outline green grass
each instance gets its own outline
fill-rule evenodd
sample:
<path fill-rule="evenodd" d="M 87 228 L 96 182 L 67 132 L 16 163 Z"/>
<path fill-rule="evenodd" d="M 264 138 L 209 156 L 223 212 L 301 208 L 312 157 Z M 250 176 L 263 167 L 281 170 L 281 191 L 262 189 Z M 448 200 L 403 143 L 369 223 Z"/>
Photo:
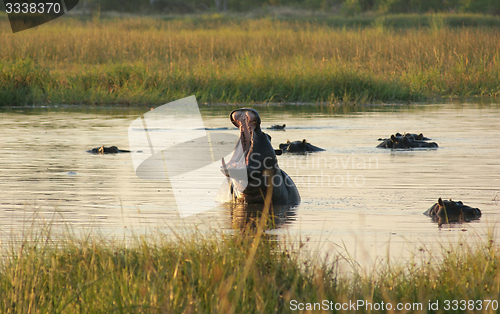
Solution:
<path fill-rule="evenodd" d="M 62 19 L 13 35 L 6 20 L 0 21 L 0 105 L 52 103 L 90 104 L 114 103 L 127 104 L 159 104 L 193 94 L 202 102 L 327 102 L 331 103 L 408 102 L 450 97 L 496 97 L 500 95 L 500 30 L 496 27 L 483 26 L 451 27 L 451 20 L 461 18 L 453 15 L 397 16 L 375 17 L 366 28 L 334 27 L 323 21 L 284 21 L 269 19 L 230 19 L 219 16 L 164 20 L 144 17 L 117 19 Z M 499 18 L 466 15 L 477 20 L 495 21 Z M 406 22 L 412 19 L 428 21 L 426 25 L 418 26 L 420 22 Z M 413 27 L 402 27 L 402 22 L 413 23 Z"/>
<path fill-rule="evenodd" d="M 456 13 L 458 14 L 417 14 L 413 13 L 409 14 L 372 14 L 364 14 L 353 16 L 317 15 L 303 17 L 299 16 L 294 16 L 290 17 L 277 15 L 272 18 L 277 20 L 305 22 L 306 23 L 315 23 L 327 26 L 341 28 L 368 28 L 379 25 L 386 27 L 401 28 L 424 28 L 433 27 L 436 19 L 439 19 L 443 26 L 452 28 L 463 27 L 500 27 L 500 17 L 492 15 Z"/>
<path fill-rule="evenodd" d="M 216 232 L 205 234 L 199 232 L 173 237 L 159 233 L 137 237 L 131 242 L 110 240 L 98 235 L 75 236 L 71 235 L 54 236 L 49 225 L 42 229 L 33 228 L 30 235 L 4 252 L 0 261 L 0 312 L 9 313 L 290 313 L 292 299 L 305 304 L 327 300 L 338 303 L 360 300 L 378 304 L 421 303 L 423 311 L 408 311 L 414 313 L 427 312 L 428 303 L 439 301 L 440 310 L 427 313 L 463 313 L 464 311 L 444 311 L 445 300 L 498 300 L 500 293 L 500 250 L 492 238 L 453 245 L 443 244 L 441 252 L 428 252 L 424 250 L 403 264 L 383 262 L 370 271 L 359 269 L 350 256 L 345 259 L 354 266 L 350 274 L 340 271 L 338 262 L 344 258 L 334 256 L 325 261 L 308 253 L 305 247 L 295 246 L 290 242 L 273 240 L 262 233 L 263 224 L 255 230 L 236 231 L 232 234 Z M 354 311 L 343 311 L 350 313 L 370 313 L 364 307 Z M 491 307 L 482 313 L 499 313 Z"/>

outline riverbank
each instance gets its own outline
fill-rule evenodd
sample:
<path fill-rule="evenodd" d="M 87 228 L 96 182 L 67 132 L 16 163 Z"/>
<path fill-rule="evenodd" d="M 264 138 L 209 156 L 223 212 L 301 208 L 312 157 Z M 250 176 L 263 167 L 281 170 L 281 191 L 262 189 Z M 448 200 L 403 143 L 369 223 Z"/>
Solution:
<path fill-rule="evenodd" d="M 257 231 L 239 231 L 234 234 L 223 233 L 179 235 L 173 238 L 161 233 L 147 236 L 139 236 L 132 242 L 111 241 L 100 236 L 88 235 L 78 238 L 74 236 L 52 236 L 48 225 L 40 231 L 35 231 L 19 245 L 11 245 L 9 250 L 4 251 L 0 266 L 0 312 L 59 313 L 90 312 L 151 313 L 161 312 L 178 313 L 194 312 L 213 313 L 287 313 L 300 309 L 327 310 L 335 313 L 343 308 L 348 313 L 370 313 L 370 307 L 378 312 L 388 313 L 399 308 L 415 313 L 462 313 L 466 309 L 495 314 L 498 310 L 498 296 L 500 292 L 500 250 L 491 238 L 453 245 L 443 243 L 441 252 L 428 252 L 424 246 L 420 249 L 420 254 L 401 264 L 383 260 L 372 270 L 360 269 L 349 255 L 332 257 L 325 261 L 309 253 L 303 244 L 278 241 Z M 339 261 L 351 263 L 353 273 L 347 274 L 339 269 Z"/>
<path fill-rule="evenodd" d="M 169 20 L 147 17 L 94 19 L 66 18 L 20 33 L 12 34 L 7 19 L 0 20 L 0 106 L 49 103 L 71 104 L 160 104 L 194 94 L 200 102 L 236 103 L 241 102 L 305 102 L 350 103 L 409 102 L 448 98 L 495 97 L 500 96 L 500 33 L 497 28 L 486 26 L 450 26 L 451 19 L 444 15 L 428 15 L 416 20 L 413 27 L 398 27 L 405 18 L 397 17 L 377 18 L 367 27 L 334 27 L 327 22 L 268 19 L 224 19 L 207 16 L 199 20 L 191 18 Z M 421 26 L 421 20 L 429 23 Z M 484 16 L 489 21 L 493 18 Z"/>

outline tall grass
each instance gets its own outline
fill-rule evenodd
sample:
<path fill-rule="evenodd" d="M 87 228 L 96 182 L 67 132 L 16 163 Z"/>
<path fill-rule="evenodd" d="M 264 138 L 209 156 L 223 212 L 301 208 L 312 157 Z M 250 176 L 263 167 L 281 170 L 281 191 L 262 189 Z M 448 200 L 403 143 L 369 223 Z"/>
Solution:
<path fill-rule="evenodd" d="M 308 254 L 305 248 L 295 247 L 289 243 L 276 241 L 264 235 L 257 241 L 254 232 L 248 229 L 234 235 L 214 233 L 210 235 L 179 235 L 174 240 L 162 234 L 138 237 L 131 243 L 111 241 L 99 236 L 54 236 L 48 228 L 33 232 L 31 238 L 3 252 L 0 267 L 0 312 L 5 313 L 229 313 L 293 313 L 294 303 L 320 303 L 326 300 L 341 304 L 355 303 L 359 300 L 373 304 L 391 304 L 394 310 L 398 303 L 413 305 L 411 313 L 464 313 L 463 309 L 445 311 L 445 300 L 472 301 L 478 309 L 478 300 L 498 300 L 500 293 L 500 249 L 492 240 L 470 244 L 444 245 L 441 252 L 425 252 L 402 264 L 382 263 L 372 270 L 362 271 L 355 267 L 350 275 L 339 270 L 338 259 L 321 260 Z M 392 313 L 392 311 L 370 311 L 368 307 L 350 308 L 345 311 L 336 311 L 333 304 L 333 312 L 361 313 L 380 312 Z M 486 310 L 486 301 L 482 301 L 482 313 L 498 313 L 491 303 Z M 439 302 L 439 311 L 428 311 L 429 302 Z M 418 311 L 415 304 L 422 304 Z M 354 265 L 355 261 L 347 258 Z"/>
<path fill-rule="evenodd" d="M 189 19 L 166 21 L 149 18 L 118 19 L 85 21 L 74 19 L 63 19 L 21 33 L 11 34 L 6 20 L 0 23 L 0 105 L 49 102 L 64 103 L 160 103 L 195 93 L 202 102 L 244 102 L 249 101 L 298 102 L 354 102 L 415 101 L 441 97 L 500 96 L 500 32 L 497 28 L 479 27 L 450 28 L 437 14 L 429 22 L 432 27 L 396 29 L 381 19 L 371 27 L 362 29 L 333 28 L 319 23 L 273 21 L 266 19 L 233 21 L 209 20 L 200 24 Z"/>

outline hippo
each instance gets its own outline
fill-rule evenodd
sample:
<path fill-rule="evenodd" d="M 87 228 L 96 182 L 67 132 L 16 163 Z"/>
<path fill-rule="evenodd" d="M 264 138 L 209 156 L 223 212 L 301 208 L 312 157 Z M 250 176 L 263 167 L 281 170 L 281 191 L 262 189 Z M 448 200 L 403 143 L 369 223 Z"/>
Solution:
<path fill-rule="evenodd" d="M 421 133 L 417 135 L 418 134 L 412 133 L 404 133 L 404 135 L 403 135 L 399 132 L 394 135 L 397 137 L 407 137 L 413 140 L 425 140 L 423 141 L 431 140 L 430 138 L 426 137 Z M 381 141 L 386 139 L 379 138 L 380 142 Z"/>
<path fill-rule="evenodd" d="M 455 202 L 450 199 L 449 201 L 443 201 L 440 197 L 437 202 L 426 211 L 425 210 L 424 215 L 431 217 L 434 222 L 438 222 L 440 226 L 444 223 L 449 223 L 468 222 L 479 219 L 481 216 L 481 211 L 477 208 L 473 208 L 469 206 L 465 205 L 460 201 Z"/>
<path fill-rule="evenodd" d="M 284 130 L 286 126 L 286 124 L 282 124 L 284 125 L 272 125 L 272 126 L 267 128 L 267 129 L 274 130 Z"/>
<path fill-rule="evenodd" d="M 261 131 L 261 118 L 256 110 L 249 108 L 242 108 L 230 112 L 230 121 L 240 130 L 240 134 L 238 142 L 231 158 L 226 164 L 223 158 L 222 163 L 221 172 L 227 177 L 229 188 L 229 192 L 232 202 L 237 203 L 256 204 L 263 203 L 272 182 L 272 203 L 278 205 L 295 205 L 300 203 L 300 195 L 293 181 L 284 171 L 279 168 L 275 151 L 271 144 L 271 136 Z"/>
<path fill-rule="evenodd" d="M 280 143 L 279 148 L 284 151 L 282 152 L 290 153 L 305 154 L 311 152 L 325 151 L 325 150 L 319 147 L 313 145 L 309 143 L 304 139 L 301 141 L 295 141 L 293 142 L 287 141 L 287 143 L 281 144 Z"/>
<path fill-rule="evenodd" d="M 417 135 L 418 134 L 409 133 L 405 133 L 406 138 L 407 137 L 411 137 L 414 140 L 421 140 L 426 141 L 431 140 L 430 138 L 426 137 L 421 133 Z M 395 135 L 399 134 L 400 136 L 402 135 L 398 133 Z"/>
<path fill-rule="evenodd" d="M 424 137 L 422 133 L 418 134 L 407 133 L 403 135 L 396 133 L 395 135 L 391 135 L 391 137 L 387 139 L 378 139 L 382 141 L 377 147 L 378 148 L 404 149 L 419 148 L 438 148 L 438 144 L 434 142 L 426 142 L 431 139 Z"/>
<path fill-rule="evenodd" d="M 100 147 L 92 148 L 92 150 L 87 151 L 87 152 L 95 154 L 107 154 L 126 153 L 130 153 L 130 151 L 128 150 L 121 150 L 119 149 L 115 146 L 106 147 L 103 145 Z"/>

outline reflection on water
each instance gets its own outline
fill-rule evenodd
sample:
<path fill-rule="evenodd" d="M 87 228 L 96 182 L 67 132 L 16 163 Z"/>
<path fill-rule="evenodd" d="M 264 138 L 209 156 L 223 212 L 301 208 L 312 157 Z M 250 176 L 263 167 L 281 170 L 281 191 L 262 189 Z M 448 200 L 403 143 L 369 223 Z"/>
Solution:
<path fill-rule="evenodd" d="M 228 215 L 231 219 L 231 224 L 232 228 L 237 229 L 256 228 L 263 212 L 263 204 L 235 204 L 227 203 L 220 206 L 226 209 Z M 285 225 L 293 223 L 295 220 L 295 206 L 283 205 L 273 205 L 269 210 L 269 218 L 266 223 L 265 230 L 270 230 L 277 229 Z"/>
<path fill-rule="evenodd" d="M 287 124 L 286 131 L 264 130 L 271 135 L 274 148 L 281 143 L 305 139 L 327 151 L 306 155 L 282 155 L 278 157 L 280 166 L 293 178 L 301 194 L 302 203 L 294 209 L 276 208 L 268 233 L 296 237 L 309 237 L 309 247 L 328 254 L 346 249 L 357 261 L 371 263 L 381 256 L 409 256 L 420 247 L 437 246 L 463 238 L 485 238 L 488 230 L 500 220 L 500 145 L 496 137 L 500 127 L 500 111 L 498 106 L 486 104 L 343 107 L 305 105 L 255 106 L 261 116 L 263 130 L 274 124 Z M 127 129 L 131 122 L 150 108 L 66 108 L 6 109 L 1 114 L 0 189 L 3 193 L 0 203 L 0 238 L 4 241 L 28 228 L 33 211 L 41 218 L 51 219 L 55 213 L 75 230 L 98 229 L 107 236 L 123 235 L 124 230 L 133 230 L 134 234 L 156 229 L 168 232 L 177 228 L 208 227 L 234 229 L 254 222 L 259 213 L 256 208 L 227 205 L 184 219 L 180 219 L 169 181 L 149 181 L 138 178 L 133 169 L 131 154 L 93 155 L 85 151 L 102 145 L 128 149 Z M 461 201 L 482 211 L 481 219 L 460 225 L 438 225 L 422 213 L 440 198 Z M 436 150 L 394 151 L 375 148 L 379 140 L 397 132 L 424 133 L 440 145 Z M 206 106 L 201 107 L 205 128 L 230 128 L 227 132 L 237 135 L 228 118 L 229 112 L 238 106 Z M 192 186 L 203 186 L 203 177 Z M 225 179 L 221 172 L 220 183 Z"/>

